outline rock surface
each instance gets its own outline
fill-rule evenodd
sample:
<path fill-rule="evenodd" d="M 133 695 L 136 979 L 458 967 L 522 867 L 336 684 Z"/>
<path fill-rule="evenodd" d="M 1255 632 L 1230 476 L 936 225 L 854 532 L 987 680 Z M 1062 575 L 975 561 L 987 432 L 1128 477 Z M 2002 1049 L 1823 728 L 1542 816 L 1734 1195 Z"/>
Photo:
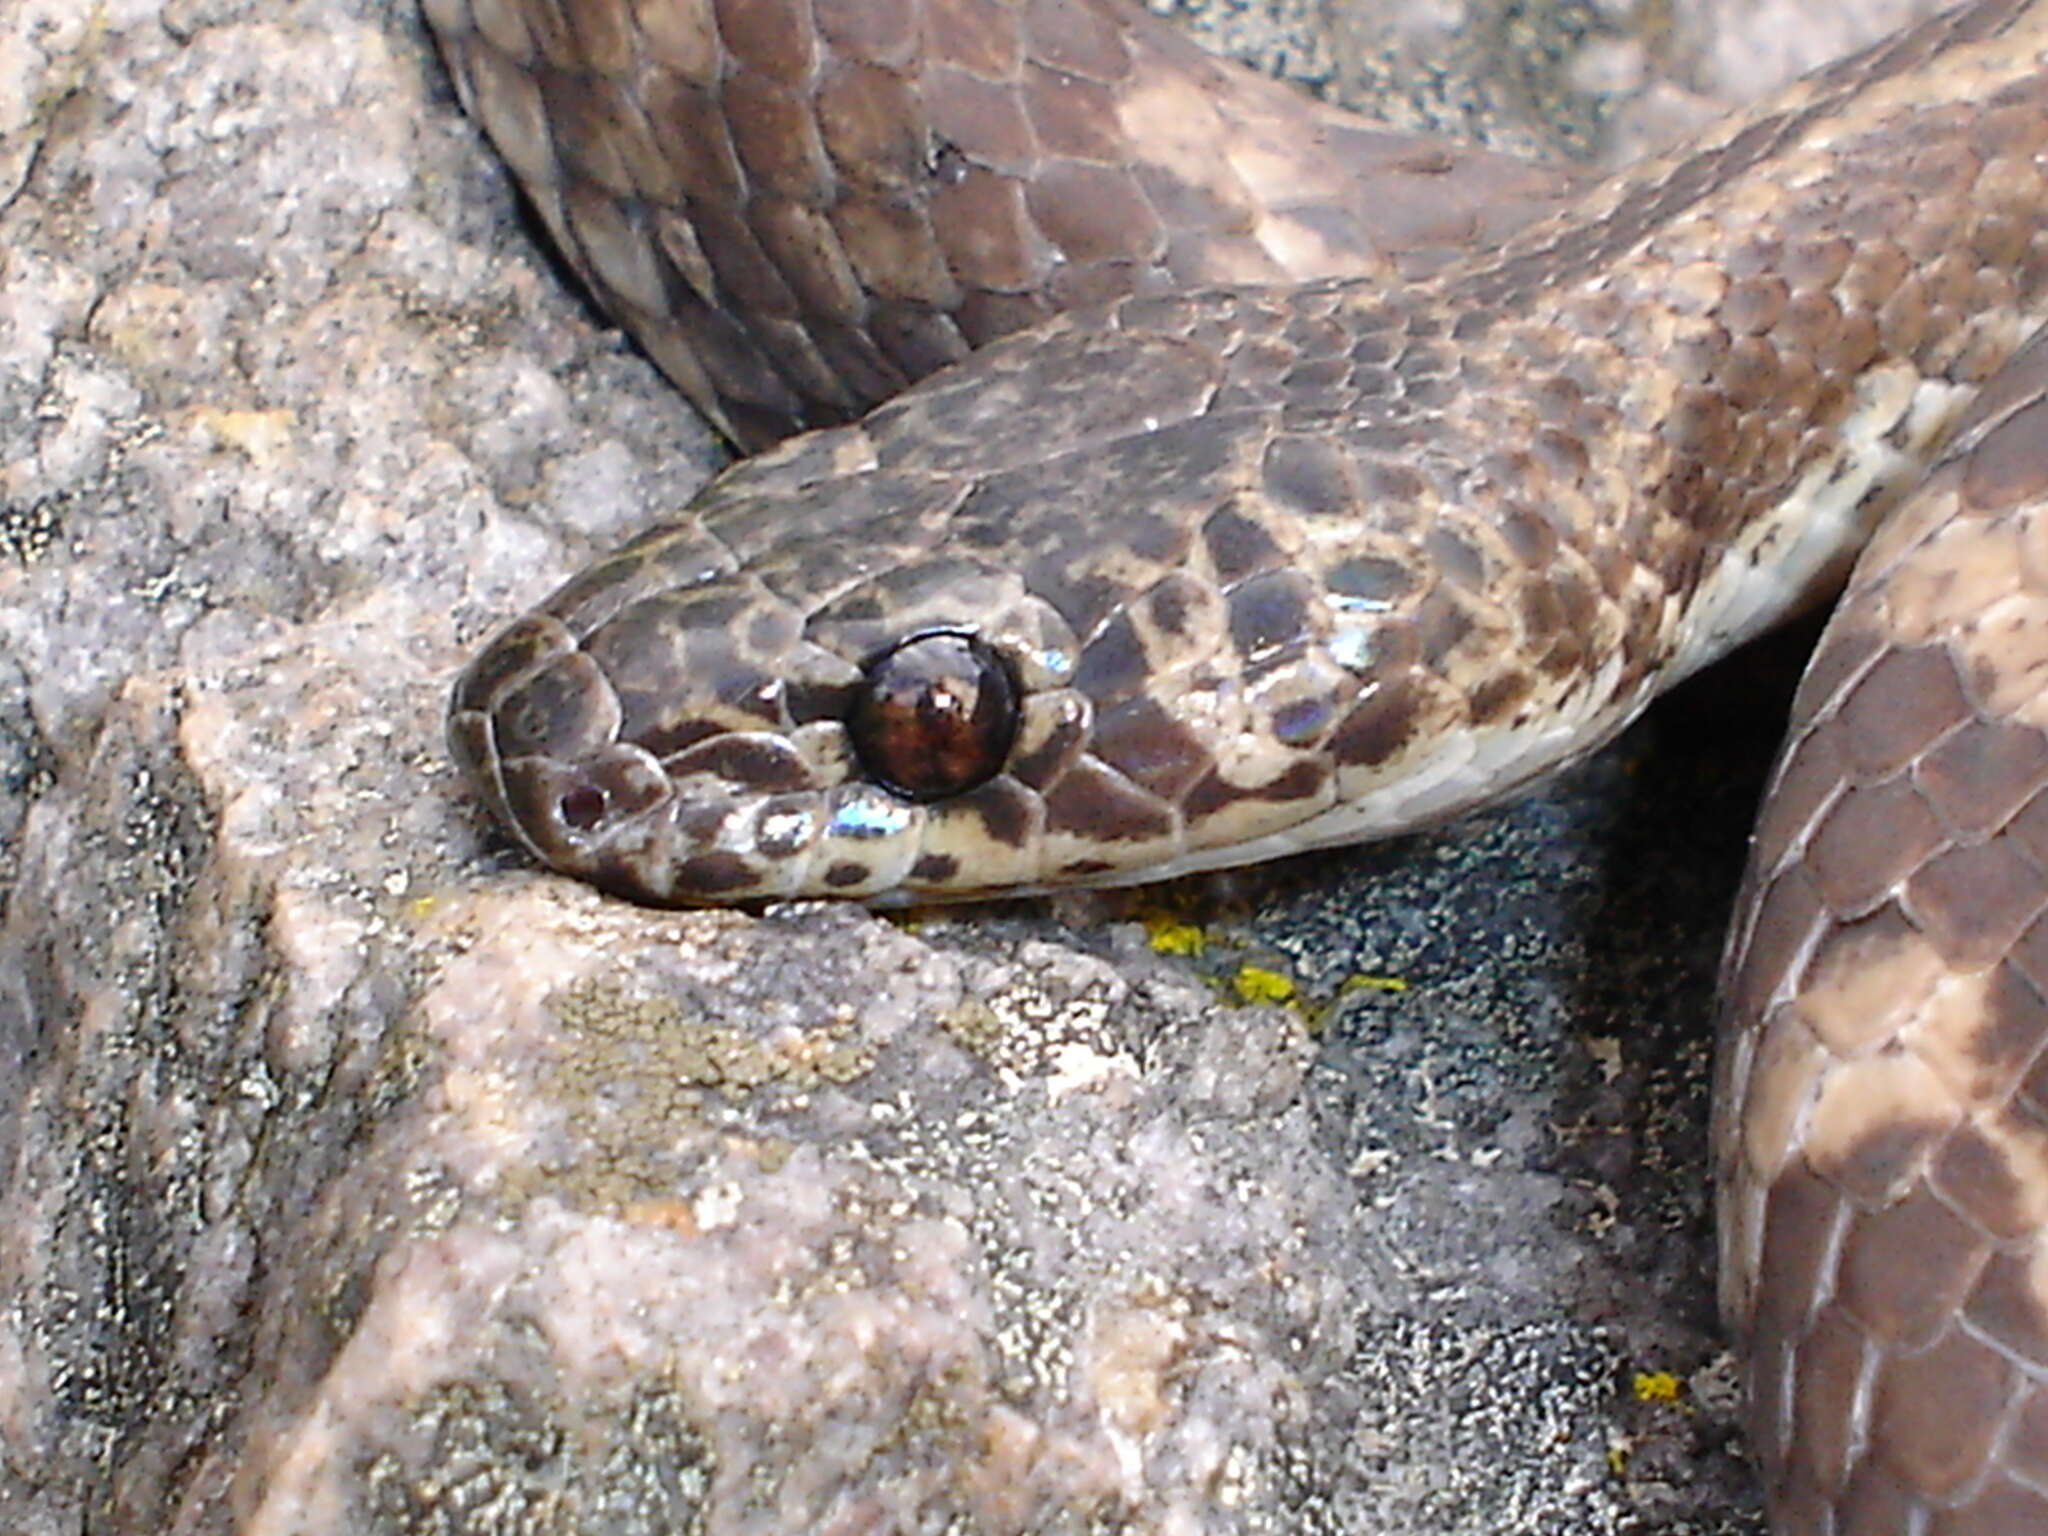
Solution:
<path fill-rule="evenodd" d="M 1541 798 L 1444 833 L 1194 892 L 1196 919 L 1161 897 L 980 909 L 897 923 L 819 906 L 746 915 L 641 913 L 524 867 L 460 791 L 439 739 L 446 684 L 479 634 L 698 483 L 718 454 L 642 361 L 593 320 L 532 241 L 405 0 L 0 0 L 0 1205 L 0 1530 L 11 1532 L 1160 1532 L 1755 1532 L 1712 1315 L 1703 1124 L 1710 971 L 1763 739 L 1695 722 L 1716 700 L 1696 692 Z M 1557 63 L 1696 107 L 1641 39 Z"/>

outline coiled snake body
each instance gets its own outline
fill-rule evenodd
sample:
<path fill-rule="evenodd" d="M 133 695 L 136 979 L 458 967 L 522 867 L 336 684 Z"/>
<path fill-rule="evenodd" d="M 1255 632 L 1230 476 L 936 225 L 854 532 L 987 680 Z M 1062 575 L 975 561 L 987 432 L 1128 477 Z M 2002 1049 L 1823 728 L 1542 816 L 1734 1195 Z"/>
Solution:
<path fill-rule="evenodd" d="M 1831 586 L 1875 528 L 1807 679 L 1761 825 L 1731 949 L 1719 1104 L 1724 1301 L 1749 1363 L 1756 1443 L 1779 1533 L 1988 1535 L 2048 1530 L 2048 605 L 2048 339 L 2030 343 L 2048 309 L 2048 0 L 1978 0 L 1796 84 L 1669 155 L 1575 194 L 1560 177 L 1485 154 L 1417 147 L 1238 76 L 1140 17 L 1093 3 L 1012 0 L 427 0 L 459 83 L 590 285 L 738 443 L 853 415 L 986 341 L 971 359 L 848 424 L 762 452 L 504 631 L 464 674 L 450 719 L 453 745 L 498 816 L 544 861 L 638 899 L 671 904 L 824 893 L 886 902 L 1130 881 L 1388 833 L 1453 815 L 1592 750 L 1674 680 Z"/>

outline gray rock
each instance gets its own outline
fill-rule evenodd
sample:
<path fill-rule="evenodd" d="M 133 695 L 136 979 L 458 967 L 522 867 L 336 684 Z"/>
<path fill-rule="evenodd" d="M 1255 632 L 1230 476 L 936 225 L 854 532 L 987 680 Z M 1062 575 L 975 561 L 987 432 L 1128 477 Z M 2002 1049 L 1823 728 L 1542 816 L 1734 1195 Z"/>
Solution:
<path fill-rule="evenodd" d="M 0 1139 L 0 1528 L 10 1532 L 1325 1532 L 1754 1531 L 1711 1314 L 1702 1124 L 1708 976 L 1760 747 L 1685 726 L 1699 695 L 1540 799 L 1439 836 L 1282 871 L 1199 892 L 1202 922 L 1179 926 L 1161 897 L 983 909 L 897 923 L 819 906 L 751 915 L 642 913 L 526 868 L 461 792 L 439 739 L 446 685 L 478 636 L 700 481 L 718 450 L 538 252 L 404 0 L 0 0 Z"/>

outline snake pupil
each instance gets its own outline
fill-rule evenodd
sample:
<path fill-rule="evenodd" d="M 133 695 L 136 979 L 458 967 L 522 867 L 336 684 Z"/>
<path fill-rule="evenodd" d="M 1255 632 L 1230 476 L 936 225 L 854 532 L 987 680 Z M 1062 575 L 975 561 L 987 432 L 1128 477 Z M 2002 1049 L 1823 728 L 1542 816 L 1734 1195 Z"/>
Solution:
<path fill-rule="evenodd" d="M 914 637 L 868 660 L 863 683 L 847 721 L 854 750 L 870 776 L 907 800 L 927 802 L 962 793 L 992 778 L 1007 760 L 1018 726 L 1017 690 L 1008 669 L 983 642 L 962 633 L 936 632 Z"/>
<path fill-rule="evenodd" d="M 580 831 L 587 831 L 596 826 L 603 818 L 607 808 L 608 798 L 603 790 L 591 785 L 585 784 L 564 792 L 559 799 L 559 812 L 564 823 Z"/>

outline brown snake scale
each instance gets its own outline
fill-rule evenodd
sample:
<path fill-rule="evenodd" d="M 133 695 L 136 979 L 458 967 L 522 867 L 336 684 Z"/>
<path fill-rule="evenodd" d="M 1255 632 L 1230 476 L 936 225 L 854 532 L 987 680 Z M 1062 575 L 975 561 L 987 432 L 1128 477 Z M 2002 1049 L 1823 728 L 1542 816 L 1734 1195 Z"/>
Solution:
<path fill-rule="evenodd" d="M 499 634 L 458 685 L 450 737 L 487 803 L 539 858 L 640 900 L 679 903 L 830 893 L 886 902 L 1133 880 L 1392 832 L 1453 815 L 1591 751 L 1673 681 L 1832 585 L 1875 528 L 1807 675 L 1759 827 L 1728 956 L 1718 1133 L 1724 1310 L 1749 1366 L 1755 1446 L 1778 1536 L 2019 1536 L 2048 1522 L 2048 338 L 2048 82 L 2048 0 L 1977 0 L 1803 80 L 1663 157 L 1581 190 L 1557 172 L 1372 130 L 1211 59 L 1159 23 L 1101 0 L 424 0 L 459 85 L 590 288 L 736 443 L 763 448 L 798 427 L 853 421 L 761 453 Z"/>

